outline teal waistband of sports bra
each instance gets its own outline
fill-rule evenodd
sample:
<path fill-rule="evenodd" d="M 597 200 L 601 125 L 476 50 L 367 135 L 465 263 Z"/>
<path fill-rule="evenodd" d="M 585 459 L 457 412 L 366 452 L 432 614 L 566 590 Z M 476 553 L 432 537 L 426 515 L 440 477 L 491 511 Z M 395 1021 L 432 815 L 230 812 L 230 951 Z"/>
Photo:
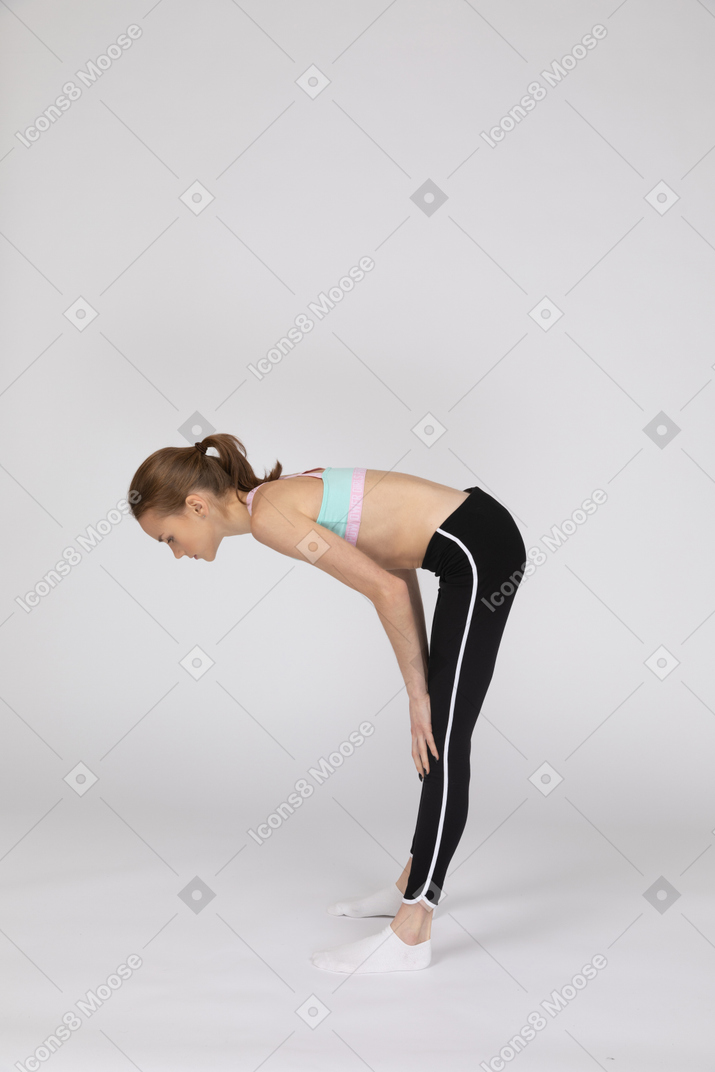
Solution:
<path fill-rule="evenodd" d="M 317 523 L 335 532 L 347 541 L 355 545 L 357 540 L 361 517 L 366 468 L 335 468 L 327 467 L 322 474 L 323 484 L 323 497 Z"/>

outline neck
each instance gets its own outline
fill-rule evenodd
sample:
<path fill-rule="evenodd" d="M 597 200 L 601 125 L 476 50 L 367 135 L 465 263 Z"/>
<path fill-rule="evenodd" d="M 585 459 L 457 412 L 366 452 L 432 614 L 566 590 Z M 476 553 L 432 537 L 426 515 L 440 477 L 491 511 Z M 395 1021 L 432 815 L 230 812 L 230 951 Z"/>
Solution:
<path fill-rule="evenodd" d="M 217 527 L 220 533 L 221 537 L 247 534 L 251 532 L 251 517 L 245 504 L 235 493 L 231 492 L 228 498 L 228 504 L 224 507 L 225 512 L 217 522 Z"/>

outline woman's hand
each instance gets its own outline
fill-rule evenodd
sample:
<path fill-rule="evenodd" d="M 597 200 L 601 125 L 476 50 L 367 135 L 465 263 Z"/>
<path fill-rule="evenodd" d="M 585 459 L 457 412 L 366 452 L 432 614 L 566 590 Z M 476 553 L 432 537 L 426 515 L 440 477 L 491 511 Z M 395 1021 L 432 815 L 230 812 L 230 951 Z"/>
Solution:
<path fill-rule="evenodd" d="M 432 753 L 435 759 L 439 759 L 431 728 L 431 710 L 429 694 L 427 692 L 417 697 L 411 697 L 409 703 L 412 739 L 412 756 L 418 772 L 422 777 L 429 772 L 429 759 L 428 748 Z"/>

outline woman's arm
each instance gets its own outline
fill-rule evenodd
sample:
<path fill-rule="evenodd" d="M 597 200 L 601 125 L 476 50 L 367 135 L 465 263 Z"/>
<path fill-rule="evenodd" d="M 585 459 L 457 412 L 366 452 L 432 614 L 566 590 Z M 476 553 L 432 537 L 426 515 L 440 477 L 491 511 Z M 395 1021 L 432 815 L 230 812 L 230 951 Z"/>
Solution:
<path fill-rule="evenodd" d="M 412 757 L 421 780 L 429 771 L 429 752 L 439 761 L 439 754 L 433 737 L 431 719 L 431 703 L 428 691 L 428 648 L 423 606 L 416 569 L 404 570 L 388 570 L 402 582 L 401 587 L 393 592 L 385 601 L 375 602 L 376 610 L 392 644 L 405 682 L 408 695 L 412 738 Z"/>
<path fill-rule="evenodd" d="M 364 595 L 373 603 L 394 650 L 411 700 L 427 694 L 427 640 L 421 596 L 415 570 L 385 570 L 356 547 L 302 513 L 283 496 L 279 510 L 270 502 L 276 490 L 264 484 L 263 493 L 253 510 L 251 533 L 256 540 L 290 557 L 308 562 Z"/>
<path fill-rule="evenodd" d="M 419 774 L 429 773 L 429 751 L 439 760 L 431 729 L 431 709 L 427 686 L 427 638 L 419 584 L 415 570 L 385 570 L 356 547 L 316 522 L 283 499 L 279 510 L 270 501 L 271 495 L 265 491 L 253 513 L 251 532 L 256 540 L 292 558 L 307 561 L 368 598 L 373 604 L 394 650 L 408 692 L 412 737 L 412 755 Z M 272 512 L 266 513 L 269 506 L 275 507 Z"/>
<path fill-rule="evenodd" d="M 412 629 L 416 634 L 417 643 L 419 647 L 411 657 L 412 664 L 417 663 L 421 674 L 421 679 L 416 682 L 416 695 L 427 691 L 428 641 L 422 598 L 416 569 L 396 569 L 386 571 L 402 579 L 407 587 L 412 613 L 413 624 Z"/>

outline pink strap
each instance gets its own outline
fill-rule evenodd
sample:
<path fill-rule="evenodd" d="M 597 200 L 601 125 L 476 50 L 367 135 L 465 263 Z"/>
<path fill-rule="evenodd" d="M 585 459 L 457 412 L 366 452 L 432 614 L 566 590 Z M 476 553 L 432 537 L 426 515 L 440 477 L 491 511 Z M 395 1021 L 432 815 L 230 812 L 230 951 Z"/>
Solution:
<path fill-rule="evenodd" d="M 305 471 L 298 473 L 281 475 L 278 479 L 286 479 L 297 476 L 307 475 L 322 479 L 322 473 L 311 471 Z M 246 500 L 246 505 L 250 516 L 252 516 L 252 505 L 253 497 L 258 488 L 271 481 L 266 481 L 259 485 L 248 493 Z"/>
<path fill-rule="evenodd" d="M 347 542 L 356 546 L 361 517 L 366 468 L 355 468 L 353 472 L 350 501 L 345 538 Z"/>

